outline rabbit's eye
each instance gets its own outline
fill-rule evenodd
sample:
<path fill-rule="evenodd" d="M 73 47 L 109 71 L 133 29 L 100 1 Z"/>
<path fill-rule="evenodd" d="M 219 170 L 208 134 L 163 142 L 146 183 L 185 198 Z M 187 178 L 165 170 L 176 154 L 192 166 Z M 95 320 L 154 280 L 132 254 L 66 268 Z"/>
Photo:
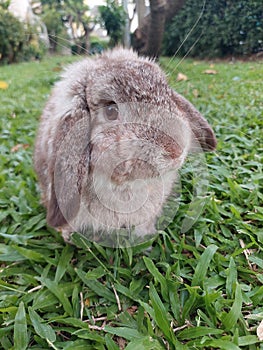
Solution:
<path fill-rule="evenodd" d="M 116 120 L 118 119 L 119 113 L 118 106 L 115 104 L 111 104 L 107 106 L 104 109 L 104 113 L 105 117 L 109 120 Z"/>

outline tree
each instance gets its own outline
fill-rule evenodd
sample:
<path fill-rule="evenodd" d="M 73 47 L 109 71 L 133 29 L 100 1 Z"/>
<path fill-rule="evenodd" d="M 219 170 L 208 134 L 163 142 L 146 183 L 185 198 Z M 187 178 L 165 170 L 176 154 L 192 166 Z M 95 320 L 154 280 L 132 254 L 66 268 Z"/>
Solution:
<path fill-rule="evenodd" d="M 89 51 L 90 47 L 90 34 L 94 29 L 96 22 L 96 18 L 91 18 L 88 14 L 89 9 L 84 0 L 42 0 L 41 3 L 42 7 L 40 11 L 42 12 L 42 17 L 48 29 L 48 32 L 52 43 L 51 48 L 52 52 L 57 50 L 59 36 L 64 32 L 64 37 L 66 34 L 66 30 L 70 31 L 70 39 L 73 43 L 76 49 L 77 53 L 81 53 L 82 50 Z"/>
<path fill-rule="evenodd" d="M 100 6 L 99 8 L 101 25 L 107 30 L 107 33 L 110 37 L 110 46 L 114 46 L 118 44 L 121 40 L 122 39 L 125 22 L 126 15 L 124 10 L 122 6 L 120 6 L 113 0 L 107 0 L 107 2 L 106 6 Z"/>
<path fill-rule="evenodd" d="M 58 38 L 61 34 L 64 28 L 63 23 L 61 19 L 61 13 L 57 11 L 58 10 L 54 7 L 45 6 L 43 9 L 44 9 L 42 16 L 42 20 L 45 24 L 47 28 L 49 38 L 50 46 L 49 48 L 52 53 L 53 51 L 53 53 L 57 51 L 58 43 Z"/>
<path fill-rule="evenodd" d="M 164 32 L 164 28 L 166 23 L 171 21 L 172 19 L 184 5 L 185 0 L 150 0 L 150 14 L 146 16 L 142 22 L 142 25 L 137 28 L 134 34 L 133 42 L 133 46 L 139 53 L 147 55 L 154 57 L 158 57 L 160 53 L 163 36 Z"/>
<path fill-rule="evenodd" d="M 89 10 L 88 6 L 84 4 L 83 0 L 65 0 L 66 9 L 66 14 L 65 19 L 69 25 L 72 37 L 77 48 L 79 54 L 84 45 L 85 52 L 90 52 L 90 34 L 94 29 L 96 23 L 96 19 L 92 19 L 88 14 L 88 10 Z"/>

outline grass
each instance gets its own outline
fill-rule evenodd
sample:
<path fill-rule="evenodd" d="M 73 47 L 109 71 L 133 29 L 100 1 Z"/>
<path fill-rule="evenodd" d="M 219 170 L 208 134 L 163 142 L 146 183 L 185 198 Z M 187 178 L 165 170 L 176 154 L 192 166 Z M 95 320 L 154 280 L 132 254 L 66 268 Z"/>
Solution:
<path fill-rule="evenodd" d="M 210 176 L 206 201 L 202 214 L 192 228 L 185 233 L 181 233 L 180 226 L 187 210 L 192 191 L 191 176 L 186 167 L 182 173 L 183 197 L 174 222 L 154 240 L 141 246 L 119 249 L 106 248 L 86 241 L 78 235 L 74 235 L 75 247 L 65 244 L 58 233 L 46 226 L 44 209 L 39 205 L 39 196 L 32 164 L 33 142 L 39 116 L 53 84 L 57 80 L 61 65 L 73 58 L 48 58 L 40 63 L 36 62 L 0 67 L 0 80 L 9 84 L 7 89 L 0 89 L 1 142 L 0 241 L 0 348 L 8 350 L 38 349 L 91 350 L 196 349 L 263 349 L 256 331 L 263 318 L 263 148 L 262 62 L 232 63 L 216 63 L 211 67 L 209 62 L 186 60 L 176 69 L 177 60 L 162 59 L 161 63 L 167 72 L 171 85 L 195 104 L 213 126 L 218 139 L 217 151 L 206 156 Z M 176 82 L 178 72 L 185 74 L 189 80 Z M 204 74 L 207 69 L 217 70 L 217 74 Z"/>

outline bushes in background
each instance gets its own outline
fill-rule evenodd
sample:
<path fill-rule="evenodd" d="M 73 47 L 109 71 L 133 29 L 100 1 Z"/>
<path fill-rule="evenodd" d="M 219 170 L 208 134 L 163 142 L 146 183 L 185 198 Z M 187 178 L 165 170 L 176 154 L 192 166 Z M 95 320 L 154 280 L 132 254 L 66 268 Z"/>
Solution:
<path fill-rule="evenodd" d="M 9 12 L 5 8 L 0 7 L 0 63 L 11 63 L 29 59 L 34 58 L 38 58 L 42 56 L 45 49 L 44 44 L 39 43 L 38 37 L 36 33 L 36 29 L 28 25 L 22 23 Z"/>
<path fill-rule="evenodd" d="M 0 8 L 0 62 L 6 62 L 10 63 L 16 61 L 23 47 L 24 37 L 25 36 L 24 29 L 22 23 L 6 10 Z"/>
<path fill-rule="evenodd" d="M 93 55 L 94 54 L 101 53 L 108 48 L 109 48 L 109 44 L 108 40 L 100 38 L 96 36 L 91 36 L 90 39 L 90 49 L 88 53 L 85 46 L 85 40 L 80 40 L 80 44 L 78 46 L 76 45 L 72 45 L 71 48 L 71 53 L 74 55 L 85 54 L 89 54 Z"/>
<path fill-rule="evenodd" d="M 263 50 L 263 11 L 262 0 L 208 0 L 205 2 L 198 0 L 187 0 L 185 5 L 178 14 L 166 28 L 164 44 L 164 54 L 171 55 L 175 53 L 189 33 L 189 36 L 180 49 L 177 55 L 184 55 L 189 53 L 190 56 L 207 57 L 221 57 L 231 55 L 245 55 L 257 53 Z M 201 13 L 203 13 L 198 23 L 196 23 Z"/>

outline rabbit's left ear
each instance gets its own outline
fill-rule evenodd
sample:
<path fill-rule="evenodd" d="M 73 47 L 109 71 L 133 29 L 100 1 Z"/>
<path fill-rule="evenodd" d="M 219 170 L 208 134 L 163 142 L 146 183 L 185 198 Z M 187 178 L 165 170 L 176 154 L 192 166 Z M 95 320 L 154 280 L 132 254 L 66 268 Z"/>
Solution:
<path fill-rule="evenodd" d="M 208 123 L 206 119 L 197 111 L 193 105 L 182 96 L 174 91 L 173 92 L 173 98 L 179 110 L 188 121 L 192 130 L 194 136 L 196 140 L 200 145 L 204 151 L 213 151 L 216 147 L 217 143 L 215 135 L 211 127 Z M 195 146 L 194 148 L 195 140 L 193 140 L 193 147 L 189 150 L 194 152 Z"/>

